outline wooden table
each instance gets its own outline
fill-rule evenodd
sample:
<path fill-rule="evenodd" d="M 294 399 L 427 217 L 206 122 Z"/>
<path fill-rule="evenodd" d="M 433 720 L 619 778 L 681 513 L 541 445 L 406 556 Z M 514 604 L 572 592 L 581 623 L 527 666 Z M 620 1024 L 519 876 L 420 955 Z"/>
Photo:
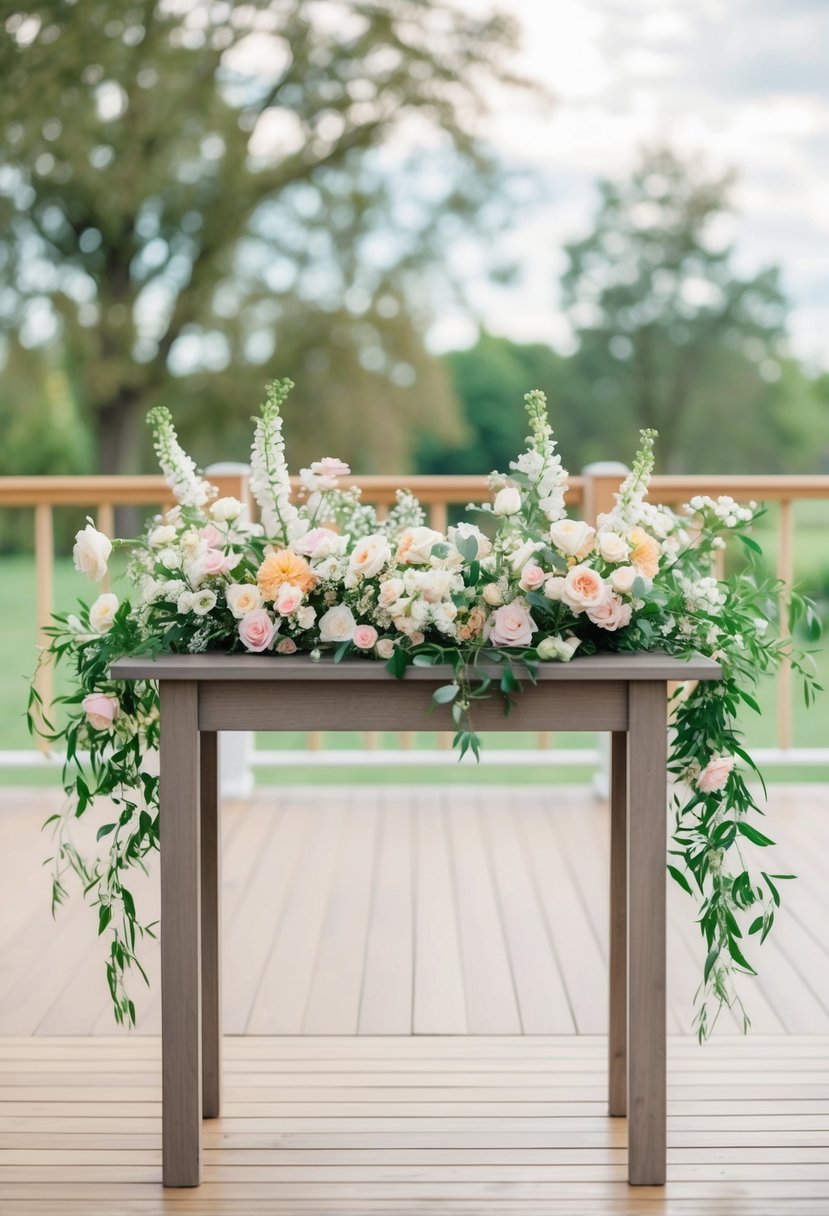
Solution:
<path fill-rule="evenodd" d="M 202 1170 L 201 1119 L 219 1116 L 221 1083 L 220 904 L 220 842 L 217 736 L 219 730 L 416 730 L 437 724 L 425 716 L 432 691 L 452 678 L 448 668 L 411 668 L 404 681 L 393 680 L 380 663 L 358 659 L 312 663 L 307 656 L 188 655 L 121 659 L 112 666 L 113 678 L 159 680 L 161 711 L 160 761 L 163 1182 L 167 1187 L 198 1186 Z M 611 1116 L 629 1116 L 628 1181 L 634 1185 L 663 1185 L 666 1174 L 666 1058 L 665 965 L 667 682 L 718 679 L 722 672 L 714 661 L 697 656 L 688 663 L 657 654 L 584 656 L 568 664 L 541 664 L 538 686 L 524 688 L 507 718 L 500 697 L 475 703 L 475 726 L 482 730 L 529 730 L 606 731 L 612 733 L 611 802 L 608 1109 Z"/>

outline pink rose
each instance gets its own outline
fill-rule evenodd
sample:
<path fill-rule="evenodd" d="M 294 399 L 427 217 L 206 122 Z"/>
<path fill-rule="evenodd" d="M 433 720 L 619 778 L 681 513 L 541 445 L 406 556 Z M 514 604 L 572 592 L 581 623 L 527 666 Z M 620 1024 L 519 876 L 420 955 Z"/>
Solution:
<path fill-rule="evenodd" d="M 489 641 L 496 646 L 530 646 L 533 633 L 537 627 L 525 603 L 520 600 L 515 600 L 510 603 L 502 606 L 496 610 L 491 619 Z"/>
<path fill-rule="evenodd" d="M 238 623 L 238 632 L 241 640 L 248 651 L 257 653 L 262 652 L 270 646 L 278 630 L 276 623 L 272 620 L 267 610 L 260 608 L 245 614 Z"/>
<path fill-rule="evenodd" d="M 414 630 L 409 634 L 411 645 L 421 645 L 425 640 L 425 633 L 419 630 Z"/>
<path fill-rule="evenodd" d="M 283 616 L 288 616 L 295 612 L 300 606 L 303 600 L 303 594 L 299 587 L 293 585 L 288 583 L 283 583 L 279 590 L 275 603 L 278 612 Z"/>
<path fill-rule="evenodd" d="M 520 585 L 524 591 L 536 591 L 544 584 L 546 576 L 544 572 L 538 564 L 533 561 L 529 561 L 524 566 L 521 573 Z"/>
<path fill-rule="evenodd" d="M 276 647 L 276 652 L 282 655 L 291 655 L 297 652 L 297 646 L 293 639 L 284 636 L 278 643 Z"/>
<path fill-rule="evenodd" d="M 625 602 L 615 593 L 611 592 L 604 601 L 594 608 L 588 608 L 587 613 L 590 620 L 598 626 L 608 631 L 615 631 L 619 628 L 627 626 L 630 622 L 632 613 L 632 606 L 629 602 Z"/>
<path fill-rule="evenodd" d="M 323 459 L 313 462 L 310 467 L 311 471 L 318 480 L 318 488 L 328 490 L 335 489 L 337 485 L 337 478 L 350 474 L 350 467 L 344 462 L 337 458 L 325 457 Z"/>
<path fill-rule="evenodd" d="M 699 774 L 696 780 L 697 789 L 704 794 L 715 793 L 725 788 L 729 776 L 735 764 L 735 758 L 731 755 L 712 758 Z"/>
<path fill-rule="evenodd" d="M 562 600 L 576 613 L 594 609 L 603 603 L 609 592 L 607 585 L 596 571 L 587 565 L 576 565 L 571 568 L 566 575 L 562 589 Z"/>
<path fill-rule="evenodd" d="M 207 544 L 209 548 L 217 548 L 223 543 L 224 537 L 213 524 L 208 524 L 200 529 L 198 534 Z"/>
<path fill-rule="evenodd" d="M 340 536 L 329 528 L 319 527 L 310 530 L 305 535 L 294 541 L 292 546 L 295 552 L 309 558 L 325 557 L 338 552 L 341 541 Z"/>
<path fill-rule="evenodd" d="M 357 648 L 367 650 L 373 648 L 377 641 L 378 635 L 377 631 L 372 625 L 358 625 L 352 636 L 352 642 Z"/>
<path fill-rule="evenodd" d="M 239 554 L 229 555 L 216 548 L 209 548 L 200 560 L 203 573 L 208 576 L 224 575 L 234 568 L 241 559 Z"/>
<path fill-rule="evenodd" d="M 88 722 L 96 729 L 102 730 L 109 729 L 120 714 L 120 708 L 118 700 L 114 697 L 103 693 L 90 693 L 82 700 L 82 707 L 86 714 Z"/>

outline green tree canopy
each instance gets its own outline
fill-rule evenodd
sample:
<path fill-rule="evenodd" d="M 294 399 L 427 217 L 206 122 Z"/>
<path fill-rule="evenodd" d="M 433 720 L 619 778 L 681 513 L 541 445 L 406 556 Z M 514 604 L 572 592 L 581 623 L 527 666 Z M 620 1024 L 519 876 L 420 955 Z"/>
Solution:
<path fill-rule="evenodd" d="M 600 205 L 590 235 L 567 246 L 569 265 L 562 282 L 564 303 L 580 345 L 576 360 L 594 403 L 600 403 L 616 441 L 613 454 L 618 455 L 619 436 L 629 448 L 639 426 L 659 429 L 659 460 L 664 471 L 708 471 L 794 467 L 814 449 L 818 409 L 814 394 L 786 352 L 786 302 L 774 267 L 748 277 L 737 272 L 728 231 L 730 176 L 714 176 L 697 163 L 686 163 L 666 149 L 647 152 L 629 180 L 600 182 Z"/>
<path fill-rule="evenodd" d="M 156 401 L 184 404 L 184 431 L 197 427 L 199 456 L 241 455 L 247 418 L 265 379 L 290 373 L 299 386 L 288 417 L 289 436 L 299 459 L 318 454 L 320 441 L 363 468 L 403 468 L 414 431 L 427 428 L 450 439 L 456 432 L 453 397 L 440 364 L 427 354 L 420 336 L 450 243 L 474 223 L 484 227 L 500 222 L 496 172 L 474 132 L 488 81 L 510 82 L 511 22 L 442 0 L 256 0 L 238 6 L 223 0 L 130 0 L 30 0 L 7 16 L 0 49 L 2 148 L 0 152 L 0 260 L 8 288 L 0 298 L 0 320 L 24 349 L 58 343 L 78 401 L 98 442 L 103 470 L 135 468 L 142 442 L 139 418 Z"/>

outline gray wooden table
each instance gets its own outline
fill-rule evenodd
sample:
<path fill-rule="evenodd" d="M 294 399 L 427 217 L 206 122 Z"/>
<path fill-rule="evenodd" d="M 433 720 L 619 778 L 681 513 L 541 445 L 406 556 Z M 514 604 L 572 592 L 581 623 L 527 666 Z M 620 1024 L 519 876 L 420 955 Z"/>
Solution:
<path fill-rule="evenodd" d="M 436 723 L 425 716 L 432 690 L 452 677 L 446 668 L 411 668 L 403 682 L 392 679 L 380 663 L 357 659 L 334 665 L 330 658 L 313 664 L 307 656 L 190 655 L 118 660 L 112 667 L 113 678 L 159 680 L 161 711 L 160 775 L 163 1118 L 163 1183 L 169 1187 L 197 1186 L 202 1172 L 201 1120 L 219 1116 L 221 1087 L 220 858 L 217 734 L 219 730 L 419 730 Z M 666 987 L 665 966 L 667 682 L 718 679 L 722 671 L 714 661 L 699 656 L 688 663 L 652 654 L 590 656 L 565 664 L 541 665 L 538 686 L 524 688 L 508 718 L 499 697 L 475 704 L 475 724 L 479 730 L 526 730 L 608 731 L 612 735 L 610 891 L 608 1112 L 612 1116 L 628 1116 L 628 1180 L 635 1185 L 662 1185 L 666 1174 Z"/>

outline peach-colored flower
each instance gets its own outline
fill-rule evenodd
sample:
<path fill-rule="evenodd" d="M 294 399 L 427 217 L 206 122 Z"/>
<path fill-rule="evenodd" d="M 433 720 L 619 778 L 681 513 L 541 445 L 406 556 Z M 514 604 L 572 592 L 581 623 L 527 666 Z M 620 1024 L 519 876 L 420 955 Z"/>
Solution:
<path fill-rule="evenodd" d="M 352 642 L 357 648 L 367 650 L 373 648 L 377 641 L 378 635 L 377 630 L 371 625 L 362 624 L 357 626 L 352 636 Z"/>
<path fill-rule="evenodd" d="M 424 526 L 408 527 L 400 537 L 397 550 L 395 555 L 398 562 L 409 564 L 425 564 L 429 562 L 431 557 L 431 551 L 434 545 L 444 540 L 443 534 Z"/>
<path fill-rule="evenodd" d="M 316 579 L 306 560 L 289 549 L 282 549 L 274 552 L 265 557 L 257 573 L 257 581 L 264 598 L 268 600 L 275 600 L 282 585 L 287 583 L 298 588 L 303 594 L 315 587 Z"/>
<path fill-rule="evenodd" d="M 120 706 L 118 701 L 115 697 L 102 693 L 90 693 L 82 700 L 82 707 L 91 726 L 100 730 L 109 729 L 120 714 Z"/>
<path fill-rule="evenodd" d="M 270 646 L 277 632 L 277 626 L 268 613 L 263 607 L 247 613 L 239 620 L 238 629 L 239 637 L 248 651 L 260 654 Z"/>
<path fill-rule="evenodd" d="M 521 600 L 515 600 L 498 608 L 492 616 L 489 640 L 494 646 L 530 646 L 532 636 L 537 627 L 525 603 Z"/>
<path fill-rule="evenodd" d="M 465 621 L 457 627 L 457 638 L 461 641 L 467 641 L 481 634 L 486 618 L 485 612 L 480 605 L 476 605 L 469 613 Z"/>
<path fill-rule="evenodd" d="M 616 593 L 611 592 L 602 603 L 594 608 L 586 610 L 588 617 L 596 625 L 608 631 L 612 632 L 629 624 L 632 613 L 632 605 L 628 602 L 624 602 Z"/>
<path fill-rule="evenodd" d="M 562 600 L 577 613 L 598 607 L 608 595 L 608 588 L 598 572 L 586 565 L 575 565 L 567 572 L 562 589 Z"/>
<path fill-rule="evenodd" d="M 284 655 L 290 655 L 296 653 L 297 649 L 298 649 L 296 643 L 289 637 L 283 637 L 278 643 L 275 649 L 277 653 Z"/>
<path fill-rule="evenodd" d="M 636 527 L 630 530 L 628 538 L 631 548 L 629 559 L 640 574 L 649 579 L 653 579 L 657 573 L 659 568 L 660 548 L 659 543 L 641 528 Z"/>
<path fill-rule="evenodd" d="M 731 756 L 713 757 L 697 776 L 696 783 L 698 790 L 702 793 L 707 794 L 721 791 L 725 786 L 735 763 L 735 758 Z"/>

